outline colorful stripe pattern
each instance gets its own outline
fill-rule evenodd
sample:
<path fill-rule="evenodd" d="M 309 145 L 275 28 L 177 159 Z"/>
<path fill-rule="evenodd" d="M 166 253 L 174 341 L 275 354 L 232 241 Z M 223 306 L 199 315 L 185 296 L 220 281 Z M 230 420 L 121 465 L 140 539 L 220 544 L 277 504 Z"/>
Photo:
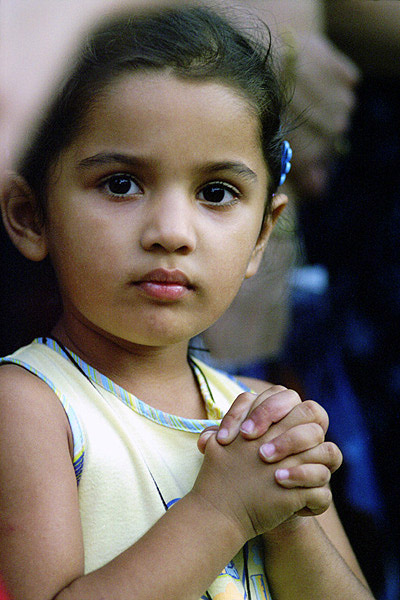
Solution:
<path fill-rule="evenodd" d="M 197 379 L 202 396 L 204 401 L 208 419 L 198 420 L 188 419 L 160 411 L 148 405 L 115 383 L 107 377 L 89 365 L 73 352 L 68 350 L 69 353 L 93 384 L 101 387 L 116 396 L 129 407 L 137 413 L 154 422 L 167 427 L 197 434 L 201 433 L 204 428 L 214 425 L 218 425 L 223 416 L 222 410 L 217 405 L 210 390 L 208 382 L 201 368 L 196 363 L 196 359 L 191 359 L 192 368 Z M 27 363 L 15 357 L 0 358 L 0 364 L 11 363 L 21 366 L 41 379 L 51 388 L 60 400 L 68 418 L 73 438 L 73 462 L 76 478 L 79 484 L 83 468 L 85 448 L 83 429 L 74 411 L 65 395 L 61 392 L 47 376 Z M 53 338 L 36 338 L 33 343 L 46 345 L 69 361 L 69 356 Z M 231 377 L 243 390 L 249 390 L 242 384 Z"/>
<path fill-rule="evenodd" d="M 132 394 L 89 365 L 73 352 L 68 350 L 69 353 L 89 379 L 95 384 L 110 392 L 116 396 L 137 413 L 161 425 L 172 428 L 195 433 L 199 433 L 208 426 L 218 424 L 216 421 L 221 419 L 223 415 L 220 409 L 216 406 L 215 402 L 210 393 L 207 382 L 201 370 L 196 364 L 193 364 L 193 369 L 199 385 L 209 419 L 205 420 L 196 420 L 188 419 L 174 415 L 155 409 L 142 401 Z M 69 360 L 68 356 L 54 339 L 48 338 L 39 338 L 34 342 L 45 344 Z"/>

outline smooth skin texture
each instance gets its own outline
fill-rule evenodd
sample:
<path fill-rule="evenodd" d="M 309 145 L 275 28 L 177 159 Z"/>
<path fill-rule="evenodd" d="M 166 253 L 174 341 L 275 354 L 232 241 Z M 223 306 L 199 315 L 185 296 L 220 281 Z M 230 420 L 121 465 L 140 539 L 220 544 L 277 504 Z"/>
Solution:
<path fill-rule="evenodd" d="M 237 94 L 219 84 L 185 85 L 163 76 L 141 75 L 139 87 L 135 77 L 128 75 L 110 89 L 107 97 L 91 114 L 87 128 L 76 143 L 66 150 L 55 167 L 46 228 L 41 239 L 43 254 L 49 251 L 58 276 L 66 311 L 57 333 L 90 364 L 106 373 L 112 364 L 119 366 L 109 377 L 130 391 L 130 380 L 138 380 L 132 371 L 131 356 L 135 353 L 138 372 L 149 372 L 149 378 L 137 393 L 145 401 L 155 396 L 151 387 L 154 372 L 165 373 L 167 378 L 182 365 L 191 383 L 193 379 L 186 360 L 187 340 L 209 326 L 229 306 L 244 278 L 255 274 L 272 226 L 287 199 L 277 195 L 272 216 L 262 227 L 268 173 L 258 143 L 257 123 L 251 111 Z M 188 280 L 183 297 L 176 302 L 158 300 L 149 296 L 136 283 L 155 268 L 182 271 Z M 120 197 L 108 192 L 107 178 L 119 172 L 132 177 L 130 193 Z M 207 184 L 221 181 L 225 205 L 204 201 Z M 201 417 L 185 399 L 181 406 L 173 408 Z M 170 391 L 175 400 L 175 383 Z M 191 397 L 198 398 L 191 385 Z M 157 370 L 157 360 L 163 365 Z M 102 297 L 101 303 L 92 300 Z M 169 406 L 155 406 L 167 410 Z"/>
<path fill-rule="evenodd" d="M 21 180 L 14 182 L 2 203 L 4 219 L 12 240 L 28 259 L 41 260 L 49 251 L 59 278 L 65 311 L 54 333 L 68 346 L 100 371 L 157 408 L 192 418 L 204 417 L 203 401 L 186 358 L 188 339 L 211 324 L 228 306 L 244 278 L 255 274 L 270 231 L 287 199 L 276 195 L 271 216 L 262 225 L 268 174 L 261 152 L 256 119 L 249 105 L 235 91 L 219 84 L 180 81 L 166 75 L 129 75 L 114 83 L 92 108 L 83 131 L 63 153 L 52 169 L 45 226 L 36 219 L 36 200 Z M 277 600 L 298 598 L 298 591 L 307 590 L 303 598 L 371 599 L 371 595 L 339 555 L 347 556 L 339 523 L 333 519 L 331 543 L 313 519 L 296 516 L 304 509 L 316 514 L 325 510 L 330 504 L 329 475 L 341 462 L 340 450 L 324 443 L 324 416 L 318 411 L 300 412 L 297 398 L 257 397 L 261 407 L 269 403 L 289 419 L 268 429 L 267 419 L 261 417 L 255 440 L 239 435 L 229 444 L 222 445 L 212 436 L 207 443 L 204 462 L 193 489 L 169 510 L 136 544 L 102 568 L 84 577 L 83 552 L 76 484 L 71 462 L 71 434 L 62 407 L 48 386 L 20 368 L 7 365 L 0 369 L 0 487 L 8 492 L 0 496 L 0 568 L 15 600 L 155 599 L 197 600 L 243 544 L 257 533 L 266 533 L 269 575 Z M 277 470 L 295 469 L 308 464 L 300 485 L 291 489 L 277 483 Z M 277 463 L 260 460 L 260 447 L 278 435 L 283 442 Z M 298 582 L 296 593 L 282 582 L 290 575 Z M 157 581 L 147 564 L 159 565 Z M 288 568 L 285 556 L 297 555 Z M 167 272 L 170 282 L 161 281 Z"/>

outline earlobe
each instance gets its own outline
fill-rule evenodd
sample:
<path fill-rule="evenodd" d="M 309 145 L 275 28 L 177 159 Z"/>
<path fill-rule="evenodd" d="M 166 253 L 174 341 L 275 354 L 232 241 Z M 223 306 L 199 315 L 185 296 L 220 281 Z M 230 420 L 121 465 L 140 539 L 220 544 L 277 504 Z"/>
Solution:
<path fill-rule="evenodd" d="M 41 261 L 47 256 L 47 247 L 45 234 L 43 225 L 38 217 L 38 204 L 35 196 L 30 188 L 22 177 L 18 176 L 10 176 L 1 198 L 1 206 L 2 216 L 5 228 L 11 240 L 18 250 L 28 259 L 34 261 Z"/>
<path fill-rule="evenodd" d="M 287 196 L 283 194 L 277 194 L 273 196 L 271 210 L 269 216 L 265 219 L 255 247 L 248 265 L 245 276 L 246 280 L 257 273 L 265 249 L 272 231 L 280 215 L 287 204 L 288 200 Z"/>

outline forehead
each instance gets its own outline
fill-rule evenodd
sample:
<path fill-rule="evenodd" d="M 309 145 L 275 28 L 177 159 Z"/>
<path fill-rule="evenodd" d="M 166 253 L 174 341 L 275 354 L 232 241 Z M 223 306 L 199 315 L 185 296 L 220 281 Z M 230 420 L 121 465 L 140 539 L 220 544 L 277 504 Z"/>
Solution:
<path fill-rule="evenodd" d="M 82 132 L 78 140 L 79 144 L 133 146 L 143 152 L 161 153 L 165 151 L 172 155 L 174 150 L 179 151 L 181 158 L 195 151 L 200 161 L 208 154 L 222 153 L 231 155 L 238 154 L 245 155 L 254 162 L 261 163 L 265 167 L 262 153 L 258 118 L 252 105 L 233 87 L 213 81 L 182 80 L 168 74 L 145 72 L 121 76 L 106 87 L 96 99 L 87 114 Z"/>
<path fill-rule="evenodd" d="M 107 84 L 94 105 L 101 110 L 101 106 L 107 103 L 107 111 L 111 104 L 117 104 L 122 111 L 132 103 L 141 104 L 140 110 L 144 113 L 162 113 L 173 112 L 176 108 L 179 112 L 185 109 L 185 116 L 190 118 L 190 112 L 204 111 L 204 115 L 210 115 L 219 110 L 228 110 L 245 115 L 251 125 L 258 127 L 258 120 L 256 112 L 251 103 L 244 94 L 235 87 L 221 81 L 178 77 L 167 69 L 132 72 L 120 75 Z M 146 99 L 146 106 L 141 103 Z"/>

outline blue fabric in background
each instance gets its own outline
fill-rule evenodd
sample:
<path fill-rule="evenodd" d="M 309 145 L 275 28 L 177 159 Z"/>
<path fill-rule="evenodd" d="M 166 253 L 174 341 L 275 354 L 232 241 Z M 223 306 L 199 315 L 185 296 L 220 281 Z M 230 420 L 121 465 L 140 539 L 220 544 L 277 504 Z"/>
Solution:
<path fill-rule="evenodd" d="M 371 514 L 379 522 L 382 518 L 383 504 L 376 478 L 371 437 L 362 409 L 349 381 L 343 363 L 342 351 L 337 332 L 329 319 L 330 307 L 328 280 L 323 268 L 318 266 L 297 270 L 293 277 L 292 296 L 292 312 L 293 326 L 288 340 L 284 359 L 294 370 L 300 378 L 308 397 L 319 401 L 327 411 L 330 417 L 329 436 L 342 450 L 347 468 L 346 475 L 346 494 L 349 502 L 358 509 Z M 315 270 L 314 285 L 310 285 L 310 276 Z"/>
<path fill-rule="evenodd" d="M 368 461 L 372 459 L 376 484 L 374 492 L 369 483 L 358 491 L 352 475 L 346 482 L 348 497 L 352 503 L 378 509 L 373 512 L 382 537 L 382 551 L 385 555 L 386 587 L 380 597 L 386 600 L 400 600 L 399 556 L 400 540 L 399 498 L 400 492 L 400 91 L 397 82 L 366 78 L 359 89 L 359 105 L 353 120 L 349 154 L 337 165 L 329 193 L 318 203 L 303 203 L 300 212 L 300 226 L 308 261 L 315 265 L 323 265 L 329 273 L 329 301 L 325 308 L 325 329 L 316 329 L 314 342 L 324 354 L 325 367 L 314 352 L 315 374 L 305 371 L 308 387 L 325 390 L 326 398 L 316 397 L 334 407 L 323 369 L 337 371 L 336 389 L 338 402 L 345 400 L 354 407 L 368 430 L 362 452 L 368 451 Z M 336 436 L 341 436 L 348 426 L 338 412 L 331 420 Z M 299 298 L 294 298 L 294 310 L 298 312 L 290 336 L 296 335 L 304 317 L 298 303 Z M 311 352 L 304 362 L 312 355 L 312 348 L 299 341 L 298 352 Z M 359 431 L 360 420 L 350 411 L 349 422 Z M 354 459 L 359 450 L 355 444 Z M 383 513 L 379 508 L 382 501 Z"/>

